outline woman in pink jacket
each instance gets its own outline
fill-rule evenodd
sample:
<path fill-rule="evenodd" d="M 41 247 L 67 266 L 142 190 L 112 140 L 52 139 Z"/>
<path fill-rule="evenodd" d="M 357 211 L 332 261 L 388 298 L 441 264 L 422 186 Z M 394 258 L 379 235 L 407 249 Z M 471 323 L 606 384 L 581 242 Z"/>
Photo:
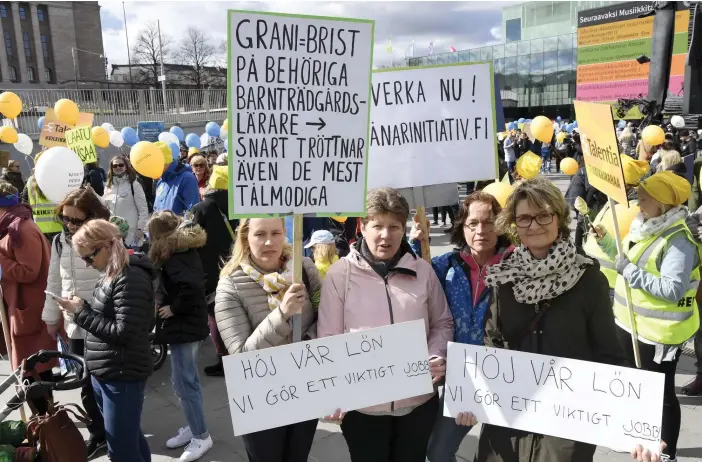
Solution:
<path fill-rule="evenodd" d="M 368 192 L 366 203 L 368 216 L 362 220 L 362 239 L 356 243 L 349 254 L 331 267 L 323 284 L 318 317 L 318 337 L 323 337 L 421 319 L 425 322 L 432 377 L 436 384 L 445 374 L 445 361 L 447 342 L 453 339 L 454 331 L 453 320 L 441 285 L 430 264 L 415 255 L 404 238 L 409 214 L 409 205 L 396 189 L 378 188 Z M 425 462 L 428 442 L 439 406 L 438 395 L 434 393 L 344 413 L 339 409 L 331 419 L 342 419 L 341 428 L 353 462 Z"/>

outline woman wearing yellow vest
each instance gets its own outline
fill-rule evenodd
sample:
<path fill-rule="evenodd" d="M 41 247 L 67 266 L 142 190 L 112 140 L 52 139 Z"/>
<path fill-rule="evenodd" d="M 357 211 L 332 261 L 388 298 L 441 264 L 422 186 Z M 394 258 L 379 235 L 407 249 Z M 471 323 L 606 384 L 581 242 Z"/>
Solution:
<path fill-rule="evenodd" d="M 628 155 L 622 154 L 621 159 L 627 191 L 629 206 L 633 207 L 638 203 L 637 186 L 642 177 L 646 175 L 649 171 L 649 162 L 635 160 Z M 600 271 L 607 277 L 610 289 L 610 294 L 613 295 L 617 274 L 613 258 L 606 254 L 600 247 L 597 241 L 597 237 L 592 233 L 588 233 L 583 244 L 583 251 L 590 257 L 599 261 L 600 265 Z M 596 227 L 605 223 L 611 222 L 612 213 L 608 201 L 605 204 L 592 222 L 592 225 Z M 622 217 L 618 217 L 621 229 Z M 619 207 L 615 210 L 619 211 Z"/>
<path fill-rule="evenodd" d="M 614 298 L 614 315 L 619 328 L 617 333 L 633 367 L 634 358 L 630 335 L 631 323 L 627 306 L 625 281 L 631 288 L 631 296 L 638 335 L 638 343 L 643 369 L 663 373 L 665 377 L 661 439 L 668 446 L 663 452 L 663 460 L 675 461 L 681 421 L 680 405 L 675 392 L 675 374 L 683 343 L 694 336 L 699 326 L 699 314 L 695 297 L 700 278 L 700 252 L 686 223 L 688 209 L 684 205 L 692 192 L 687 180 L 669 171 L 663 171 L 650 176 L 641 182 L 638 189 L 639 206 L 641 210 L 632 223 L 628 234 L 623 241 L 624 256 L 616 256 L 615 265 L 617 273 Z M 616 244 L 601 224 L 597 226 L 600 247 L 613 259 L 616 254 Z"/>

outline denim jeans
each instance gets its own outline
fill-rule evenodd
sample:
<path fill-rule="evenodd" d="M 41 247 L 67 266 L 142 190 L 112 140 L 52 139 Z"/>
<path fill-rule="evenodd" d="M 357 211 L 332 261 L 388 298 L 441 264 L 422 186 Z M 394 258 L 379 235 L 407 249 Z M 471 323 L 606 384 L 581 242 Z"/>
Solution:
<path fill-rule="evenodd" d="M 436 419 L 429 441 L 427 451 L 427 460 L 430 462 L 456 462 L 456 454 L 464 437 L 468 434 L 472 427 L 466 426 L 460 426 L 455 423 L 455 419 L 443 416 L 444 406 L 444 394 L 442 393 L 440 400 L 439 410 Z"/>
<path fill-rule="evenodd" d="M 151 462 L 151 453 L 147 442 L 140 425 L 146 381 L 111 381 L 103 380 L 91 377 L 95 400 L 104 420 L 105 432 L 108 448 L 108 455 L 112 462 Z"/>
<path fill-rule="evenodd" d="M 204 415 L 202 393 L 198 370 L 198 354 L 201 341 L 189 343 L 171 344 L 171 365 L 172 369 L 171 378 L 173 388 L 181 402 L 187 423 L 195 439 L 206 439 L 209 435 Z"/>

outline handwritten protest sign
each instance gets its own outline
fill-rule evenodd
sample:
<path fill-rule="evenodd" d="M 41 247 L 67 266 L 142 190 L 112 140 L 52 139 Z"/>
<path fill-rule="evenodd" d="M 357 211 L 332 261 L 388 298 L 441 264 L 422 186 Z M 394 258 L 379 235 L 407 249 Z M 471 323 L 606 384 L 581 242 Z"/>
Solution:
<path fill-rule="evenodd" d="M 498 177 L 493 68 L 491 63 L 461 63 L 449 65 L 382 70 L 373 72 L 372 99 L 371 153 L 368 177 L 369 188 L 384 186 L 402 188 L 491 179 Z"/>
<path fill-rule="evenodd" d="M 455 343 L 449 343 L 445 392 L 444 416 L 454 417 L 460 412 L 471 411 L 480 422 L 605 446 L 617 450 L 629 451 L 639 444 L 658 454 L 662 414 L 664 375 L 659 373 L 558 357 Z"/>
<path fill-rule="evenodd" d="M 429 369 L 425 327 L 423 319 L 300 343 L 227 356 L 223 358 L 227 389 L 235 436 L 331 415 L 337 409 L 348 411 L 431 393 L 433 388 Z"/>
<path fill-rule="evenodd" d="M 230 216 L 248 216 L 260 214 L 287 214 L 320 213 L 348 215 L 362 215 L 365 209 L 367 142 L 370 110 L 370 83 L 374 22 L 356 19 L 304 16 L 230 10 L 228 34 L 230 119 L 228 136 L 230 157 Z"/>
<path fill-rule="evenodd" d="M 77 126 L 87 126 L 92 127 L 94 115 L 90 113 L 79 113 L 78 121 L 75 126 L 66 124 L 59 121 L 53 109 L 50 108 L 46 110 L 41 133 L 40 135 L 39 144 L 46 147 L 67 146 L 65 135 L 66 131 Z"/>
<path fill-rule="evenodd" d="M 583 148 L 583 156 L 589 182 L 594 187 L 619 203 L 628 204 L 626 189 L 622 166 L 620 160 L 618 143 L 615 132 L 611 106 L 607 104 L 601 104 L 578 101 L 574 101 L 574 105 Z"/>
<path fill-rule="evenodd" d="M 91 127 L 87 126 L 83 126 L 67 130 L 65 133 L 65 137 L 68 147 L 76 153 L 84 164 L 96 162 L 98 158 L 96 149 L 93 142 L 91 130 Z"/>

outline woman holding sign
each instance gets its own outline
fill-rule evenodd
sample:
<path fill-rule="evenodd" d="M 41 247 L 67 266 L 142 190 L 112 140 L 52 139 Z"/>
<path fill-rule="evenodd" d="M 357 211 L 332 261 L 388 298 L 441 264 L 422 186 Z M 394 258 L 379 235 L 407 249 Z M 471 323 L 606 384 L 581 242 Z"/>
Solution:
<path fill-rule="evenodd" d="M 560 190 L 548 180 L 536 178 L 522 182 L 508 199 L 496 223 L 499 232 L 512 235 L 518 246 L 505 261 L 488 267 L 485 279 L 487 285 L 494 288 L 498 302 L 498 321 L 505 348 L 520 351 L 609 364 L 625 364 L 625 359 L 617 340 L 607 280 L 599 270 L 597 262 L 578 253 L 570 237 L 570 210 Z M 481 432 L 476 462 L 523 462 L 584 462 L 593 460 L 596 445 L 485 424 Z M 467 412 L 458 414 L 456 420 L 459 425 L 475 424 L 473 416 Z"/>
<path fill-rule="evenodd" d="M 367 216 L 362 219 L 362 239 L 355 244 L 348 255 L 337 262 L 328 271 L 322 291 L 318 325 L 319 338 L 420 319 L 425 319 L 430 369 L 435 384 L 445 375 L 445 362 L 447 343 L 454 338 L 454 325 L 441 284 L 430 264 L 415 255 L 404 238 L 406 223 L 409 217 L 409 205 L 398 191 L 390 188 L 378 188 L 368 192 L 366 200 Z M 343 417 L 341 428 L 353 462 L 425 462 L 428 443 L 438 410 L 439 398 L 434 393 L 349 412 L 344 416 L 340 409 L 331 417 L 336 420 Z"/>
<path fill-rule="evenodd" d="M 643 369 L 665 374 L 661 439 L 668 445 L 663 454 L 675 461 L 681 422 L 681 411 L 675 388 L 675 373 L 683 344 L 695 335 L 700 325 L 696 294 L 700 279 L 700 251 L 686 222 L 688 210 L 684 205 L 692 192 L 687 180 L 670 171 L 662 171 L 642 181 L 638 189 L 639 206 L 641 211 L 633 221 L 623 243 L 624 255 L 618 256 L 614 240 L 601 225 L 597 229 L 600 247 L 612 258 L 616 258 L 617 279 L 615 288 L 614 307 L 618 338 L 628 354 L 630 366 L 634 367 L 634 356 L 631 344 L 631 326 L 627 304 L 627 283 L 630 288 L 638 335 L 638 345 Z"/>
<path fill-rule="evenodd" d="M 241 220 L 230 259 L 222 269 L 216 292 L 214 314 L 220 334 L 229 354 L 257 350 L 289 344 L 292 338 L 291 316 L 301 311 L 301 326 L 304 341 L 314 336 L 314 319 L 319 300 L 321 282 L 316 267 L 310 258 L 302 258 L 304 284 L 292 284 L 293 261 L 291 245 L 285 241 L 284 218 L 256 218 Z M 317 425 L 317 419 L 242 435 L 249 462 L 307 462 Z"/>

